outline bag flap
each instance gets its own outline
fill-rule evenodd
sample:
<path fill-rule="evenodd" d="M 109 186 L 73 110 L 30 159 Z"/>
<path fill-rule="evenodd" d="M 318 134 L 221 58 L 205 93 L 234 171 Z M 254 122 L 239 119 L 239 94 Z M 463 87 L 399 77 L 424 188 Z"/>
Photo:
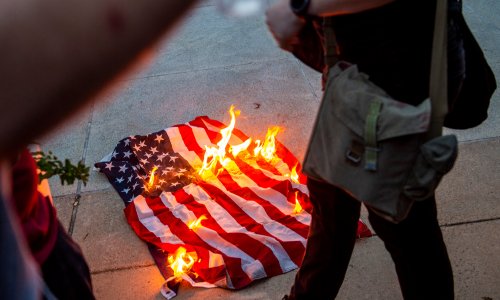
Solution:
<path fill-rule="evenodd" d="M 342 122 L 359 136 L 363 136 L 365 128 L 366 119 L 370 111 L 370 106 L 372 102 L 380 102 L 382 105 L 378 115 L 376 139 L 379 141 L 400 136 L 426 132 L 429 128 L 431 111 L 431 106 L 430 99 L 427 99 L 417 106 L 415 106 L 394 100 L 382 89 L 371 82 L 366 74 L 359 72 L 356 65 L 352 65 L 342 70 L 338 63 L 330 71 L 329 81 L 327 87 L 331 92 L 325 92 L 325 96 L 331 95 L 329 101 L 335 104 L 334 113 Z"/>

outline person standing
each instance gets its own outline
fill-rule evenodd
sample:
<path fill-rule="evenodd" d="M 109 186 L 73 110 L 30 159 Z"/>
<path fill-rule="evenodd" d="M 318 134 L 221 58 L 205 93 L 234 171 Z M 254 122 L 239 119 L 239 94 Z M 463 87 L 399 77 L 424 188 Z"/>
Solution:
<path fill-rule="evenodd" d="M 357 65 L 360 72 L 368 74 L 371 81 L 383 89 L 394 99 L 417 106 L 429 96 L 429 87 L 431 56 L 436 0 L 409 1 L 401 0 L 279 0 L 266 11 L 266 21 L 270 31 L 280 47 L 288 51 L 295 51 L 304 36 L 301 31 L 313 21 L 320 37 L 319 42 L 323 39 L 320 22 L 326 17 L 330 18 L 335 35 L 340 59 Z M 308 185 L 313 211 L 307 246 L 303 261 L 290 292 L 284 299 L 331 299 L 336 297 L 344 279 L 354 247 L 357 221 L 360 216 L 361 203 L 341 189 L 327 183 L 308 178 Z M 452 268 L 437 217 L 436 201 L 434 195 L 427 200 L 415 203 L 406 219 L 396 225 L 382 218 L 368 208 L 370 223 L 392 257 L 404 299 L 454 299 L 454 288 Z M 459 35 L 451 34 L 448 41 L 448 57 L 454 63 L 449 66 L 449 93 L 452 97 L 458 93 L 464 77 L 464 66 L 463 45 Z"/>

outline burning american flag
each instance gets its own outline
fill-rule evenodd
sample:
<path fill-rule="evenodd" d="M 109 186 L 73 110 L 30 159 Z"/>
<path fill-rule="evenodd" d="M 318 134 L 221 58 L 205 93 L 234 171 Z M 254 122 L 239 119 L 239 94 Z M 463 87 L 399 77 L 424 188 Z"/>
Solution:
<path fill-rule="evenodd" d="M 253 141 L 235 127 L 235 117 L 240 113 L 230 108 L 231 121 L 228 126 L 204 116 L 198 117 L 192 121 L 143 136 L 131 136 L 120 141 L 108 160 L 95 164 L 108 178 L 125 203 L 125 214 L 128 222 L 139 237 L 161 251 L 152 251 L 153 255 L 165 252 L 164 264 L 169 266 L 173 275 L 167 281 L 183 278 L 196 286 L 212 287 L 216 286 L 233 289 L 243 288 L 255 280 L 285 273 L 299 267 L 304 253 L 311 215 L 305 176 L 300 173 L 300 164 L 290 151 L 274 139 L 279 128 L 270 128 L 264 141 Z M 360 222 L 358 234 L 363 237 L 372 235 L 366 226 Z M 163 292 L 168 299 L 176 295 Z M 165 271 L 165 265 L 160 262 L 159 269 Z"/>

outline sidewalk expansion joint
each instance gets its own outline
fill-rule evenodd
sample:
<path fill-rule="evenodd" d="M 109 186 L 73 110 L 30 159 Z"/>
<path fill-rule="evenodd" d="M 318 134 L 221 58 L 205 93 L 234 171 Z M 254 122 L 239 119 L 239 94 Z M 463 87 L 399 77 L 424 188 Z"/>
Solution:
<path fill-rule="evenodd" d="M 452 227 L 464 225 L 475 224 L 487 222 L 496 221 L 500 220 L 500 217 L 493 217 L 495 218 L 478 219 L 480 220 L 466 221 L 452 223 L 442 224 L 441 223 L 440 227 Z"/>
<path fill-rule="evenodd" d="M 126 267 L 122 267 L 112 268 L 94 271 L 91 271 L 91 274 L 94 275 L 105 273 L 114 272 L 120 271 L 133 270 L 150 267 L 155 266 L 157 265 L 155 263 L 151 263 L 149 264 L 139 265 Z"/>
<path fill-rule="evenodd" d="M 299 69 L 310 90 L 311 93 L 313 94 L 314 98 L 321 100 L 320 98 L 321 97 L 317 95 L 311 82 L 308 77 L 307 77 L 301 64 L 298 59 L 294 59 L 296 65 Z"/>
<path fill-rule="evenodd" d="M 68 235 L 72 236 L 76 220 L 76 218 L 81 197 L 81 189 L 82 181 L 78 179 L 75 199 L 73 203 L 73 207 L 69 226 L 68 231 Z M 87 123 L 85 137 L 82 154 L 81 161 L 85 164 L 88 148 L 90 137 L 91 128 L 93 120 L 94 106 L 93 102 L 90 108 L 90 117 Z"/>
<path fill-rule="evenodd" d="M 80 194 L 77 194 L 73 203 L 73 207 L 71 217 L 69 226 L 68 230 L 68 234 L 71 236 L 72 236 L 76 219 L 77 212 L 81 197 Z"/>
<path fill-rule="evenodd" d="M 203 68 L 184 71 L 177 71 L 165 73 L 160 73 L 131 78 L 127 78 L 120 81 L 124 82 L 128 81 L 132 81 L 146 79 L 160 77 L 174 75 L 185 74 L 189 73 L 207 71 L 219 69 L 224 69 L 236 67 L 249 65 L 256 64 L 264 64 L 275 61 L 276 62 L 287 60 L 290 58 L 272 58 L 274 59 L 260 60 L 256 61 L 252 61 L 241 63 L 226 65 L 215 66 Z"/>
<path fill-rule="evenodd" d="M 496 140 L 500 139 L 500 137 L 498 136 L 494 136 L 492 137 L 487 137 L 474 139 L 461 141 L 460 140 L 459 144 L 470 144 L 480 142 L 487 142 Z"/>

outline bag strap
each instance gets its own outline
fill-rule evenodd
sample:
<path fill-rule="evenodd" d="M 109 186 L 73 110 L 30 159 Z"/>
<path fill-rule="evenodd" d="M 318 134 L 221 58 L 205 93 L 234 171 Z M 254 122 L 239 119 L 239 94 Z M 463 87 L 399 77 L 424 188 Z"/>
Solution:
<path fill-rule="evenodd" d="M 333 22 L 331 17 L 325 17 L 323 20 L 323 32 L 325 40 L 325 52 L 324 57 L 326 68 L 325 72 L 328 73 L 329 69 L 335 65 L 339 60 L 339 54 L 338 47 L 335 34 L 333 27 Z"/>
<path fill-rule="evenodd" d="M 430 89 L 429 93 L 431 100 L 431 121 L 429 130 L 427 133 L 426 140 L 442 135 L 442 130 L 445 117 L 448 111 L 447 82 L 447 0 L 438 0 L 436 9 L 435 24 L 433 42 L 430 79 Z"/>
<path fill-rule="evenodd" d="M 435 24 L 433 40 L 429 92 L 431 100 L 431 119 L 429 129 L 426 136 L 426 140 L 442 135 L 442 130 L 444 119 L 447 113 L 448 108 L 447 87 L 447 0 L 437 0 L 435 19 Z M 323 22 L 323 26 L 325 41 L 325 63 L 327 67 L 324 74 L 327 79 L 327 74 L 330 68 L 334 66 L 339 60 L 339 53 L 331 17 L 326 17 Z"/>

